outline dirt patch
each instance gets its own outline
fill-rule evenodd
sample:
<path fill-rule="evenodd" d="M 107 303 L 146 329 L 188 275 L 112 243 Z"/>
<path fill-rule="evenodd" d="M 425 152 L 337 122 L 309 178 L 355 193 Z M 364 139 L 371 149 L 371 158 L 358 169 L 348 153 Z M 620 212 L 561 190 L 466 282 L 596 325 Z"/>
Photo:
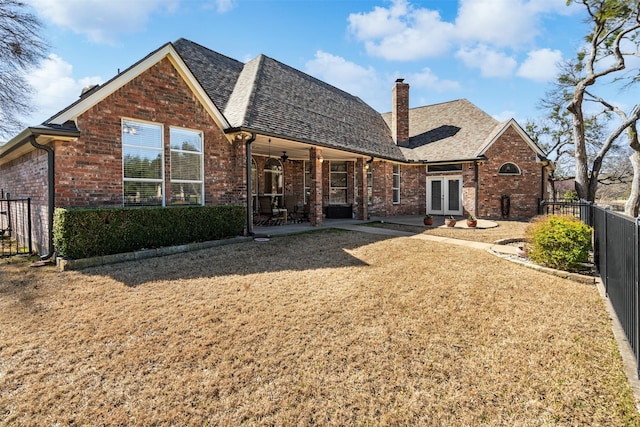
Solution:
<path fill-rule="evenodd" d="M 639 425 L 634 403 L 603 303 L 594 287 L 578 284 L 518 266 L 482 251 L 410 238 L 388 238 L 363 233 L 339 231 L 273 238 L 268 242 L 250 242 L 177 255 L 60 274 L 49 266 L 30 270 L 25 263 L 0 264 L 0 423 L 11 425 L 97 424 L 134 425 L 310 425 Z"/>

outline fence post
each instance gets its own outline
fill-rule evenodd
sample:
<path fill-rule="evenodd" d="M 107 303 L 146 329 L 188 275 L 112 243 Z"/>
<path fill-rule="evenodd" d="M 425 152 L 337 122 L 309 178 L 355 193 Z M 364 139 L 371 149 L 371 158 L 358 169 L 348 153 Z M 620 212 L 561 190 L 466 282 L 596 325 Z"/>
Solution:
<path fill-rule="evenodd" d="M 32 228 L 31 207 L 31 199 L 27 197 L 27 225 L 28 241 L 29 255 L 33 254 L 32 243 Z"/>
<path fill-rule="evenodd" d="M 640 217 L 635 218 L 634 241 L 634 252 L 633 256 L 634 268 L 634 279 L 633 294 L 635 310 L 634 311 L 634 339 L 637 346 L 640 341 L 640 293 L 638 287 L 638 281 L 640 277 L 640 262 L 639 258 L 640 254 Z M 640 351 L 636 348 L 635 354 L 637 371 L 637 374 L 640 378 Z"/>

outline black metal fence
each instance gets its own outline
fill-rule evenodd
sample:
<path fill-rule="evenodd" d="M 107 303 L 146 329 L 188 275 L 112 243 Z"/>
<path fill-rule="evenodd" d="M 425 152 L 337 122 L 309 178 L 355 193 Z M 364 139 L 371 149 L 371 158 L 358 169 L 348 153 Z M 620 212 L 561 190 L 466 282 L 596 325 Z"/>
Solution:
<path fill-rule="evenodd" d="M 21 254 L 29 254 L 33 253 L 32 244 L 31 215 L 31 199 L 12 199 L 4 198 L 0 200 L 0 257 L 6 257 Z"/>
<path fill-rule="evenodd" d="M 635 356 L 640 376 L 640 297 L 639 293 L 640 263 L 640 218 L 636 219 L 610 209 L 601 207 L 589 202 L 553 202 L 543 201 L 540 206 L 540 213 L 549 213 L 573 215 L 578 216 L 585 223 L 593 228 L 593 244 L 594 262 L 603 284 L 607 295 L 622 327 Z"/>

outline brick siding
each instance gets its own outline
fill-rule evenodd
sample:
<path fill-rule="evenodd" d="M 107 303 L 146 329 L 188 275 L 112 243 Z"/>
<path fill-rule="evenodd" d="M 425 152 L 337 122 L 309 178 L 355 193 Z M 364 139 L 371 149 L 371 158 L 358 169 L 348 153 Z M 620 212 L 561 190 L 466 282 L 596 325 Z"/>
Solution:
<path fill-rule="evenodd" d="M 31 198 L 32 242 L 36 251 L 40 254 L 49 253 L 48 242 L 48 195 L 47 186 L 48 172 L 47 153 L 43 150 L 33 150 L 17 159 L 0 166 L 0 191 L 6 196 L 8 192 L 12 199 L 22 199 Z M 18 230 L 23 229 L 22 224 L 15 224 L 14 228 Z"/>
<path fill-rule="evenodd" d="M 171 126 L 188 128 L 204 132 L 204 191 L 205 203 L 209 205 L 228 204 L 244 204 L 246 199 L 244 179 L 244 141 L 229 142 L 216 123 L 188 87 L 168 60 L 164 59 L 79 116 L 77 122 L 81 135 L 77 141 L 57 143 L 55 147 L 56 155 L 56 206 L 123 206 L 122 140 L 121 119 L 126 118 L 147 121 L 163 125 L 164 139 L 165 198 L 168 202 L 171 196 L 169 131 Z"/>

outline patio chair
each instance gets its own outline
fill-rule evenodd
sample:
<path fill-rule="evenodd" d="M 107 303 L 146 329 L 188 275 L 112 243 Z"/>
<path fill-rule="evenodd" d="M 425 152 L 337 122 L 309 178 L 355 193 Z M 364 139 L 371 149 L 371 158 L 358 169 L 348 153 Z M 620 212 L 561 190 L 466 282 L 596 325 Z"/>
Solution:
<path fill-rule="evenodd" d="M 260 225 L 279 225 L 284 220 L 286 220 L 286 217 L 283 217 L 284 211 L 275 207 L 274 199 L 270 196 L 259 196 L 259 213 L 260 217 L 264 219 Z"/>
<path fill-rule="evenodd" d="M 292 223 L 297 223 L 302 222 L 302 215 L 303 217 L 302 207 L 298 206 L 297 201 L 293 198 L 290 197 L 286 199 L 285 205 L 288 213 L 288 220 L 294 222 Z"/>

